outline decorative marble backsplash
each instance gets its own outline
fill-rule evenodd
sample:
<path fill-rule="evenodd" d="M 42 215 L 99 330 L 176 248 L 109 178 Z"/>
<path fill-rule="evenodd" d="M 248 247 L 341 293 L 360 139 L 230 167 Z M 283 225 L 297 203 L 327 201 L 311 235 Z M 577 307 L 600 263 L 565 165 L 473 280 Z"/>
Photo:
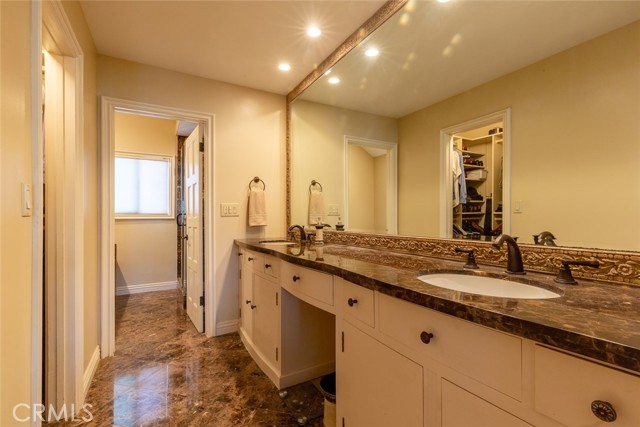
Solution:
<path fill-rule="evenodd" d="M 546 273 L 557 274 L 563 259 L 576 260 L 596 260 L 601 263 L 598 269 L 576 266 L 572 266 L 573 276 L 590 279 L 640 287 L 640 253 L 635 252 L 603 250 L 526 245 L 520 245 L 525 269 Z M 457 240 L 351 233 L 347 232 L 325 231 L 325 242 L 330 243 L 425 256 L 463 260 L 463 255 L 454 252 L 455 247 L 473 248 L 478 263 L 496 266 L 506 266 L 507 256 L 506 248 L 496 252 L 489 242 L 469 240 Z"/>

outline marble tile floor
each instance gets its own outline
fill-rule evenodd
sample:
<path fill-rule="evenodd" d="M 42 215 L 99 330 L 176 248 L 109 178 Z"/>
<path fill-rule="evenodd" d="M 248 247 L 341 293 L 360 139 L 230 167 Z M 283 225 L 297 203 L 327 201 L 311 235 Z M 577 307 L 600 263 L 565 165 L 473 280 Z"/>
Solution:
<path fill-rule="evenodd" d="M 209 339 L 198 333 L 181 307 L 179 291 L 164 291 L 116 297 L 116 356 L 101 360 L 86 399 L 93 418 L 89 421 L 79 420 L 46 425 L 59 427 L 78 426 L 114 427 L 143 426 L 205 426 L 222 427 L 268 426 L 281 427 L 305 425 L 312 427 L 322 426 L 322 396 L 311 382 L 288 389 L 284 397 L 261 371 L 245 349 L 237 333 Z M 80 417 L 89 418 L 86 413 L 80 412 Z"/>

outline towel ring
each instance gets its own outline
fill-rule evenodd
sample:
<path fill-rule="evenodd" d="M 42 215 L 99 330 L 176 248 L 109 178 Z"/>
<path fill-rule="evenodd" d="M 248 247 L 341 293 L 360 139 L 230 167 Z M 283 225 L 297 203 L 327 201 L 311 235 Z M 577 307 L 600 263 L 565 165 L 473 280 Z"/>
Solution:
<path fill-rule="evenodd" d="M 312 187 L 317 185 L 318 186 L 320 187 L 320 192 L 323 192 L 323 189 L 321 184 L 315 180 L 312 180 L 310 185 L 309 188 L 309 193 L 311 193 L 312 189 Z"/>
<path fill-rule="evenodd" d="M 263 187 L 263 190 L 266 190 L 266 185 L 263 180 L 256 176 L 249 182 L 249 189 L 251 190 L 252 186 L 251 188 L 252 183 L 259 184 L 257 183 L 262 183 Z"/>

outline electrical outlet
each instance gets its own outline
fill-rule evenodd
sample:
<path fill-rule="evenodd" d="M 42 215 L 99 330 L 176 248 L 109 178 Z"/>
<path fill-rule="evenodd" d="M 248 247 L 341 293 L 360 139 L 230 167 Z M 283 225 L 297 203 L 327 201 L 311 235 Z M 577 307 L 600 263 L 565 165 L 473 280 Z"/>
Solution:
<path fill-rule="evenodd" d="M 221 203 L 220 206 L 221 210 L 220 211 L 221 217 L 238 217 L 239 215 L 239 204 L 237 203 Z"/>
<path fill-rule="evenodd" d="M 329 204 L 328 207 L 328 211 L 327 215 L 330 216 L 340 216 L 338 204 Z"/>

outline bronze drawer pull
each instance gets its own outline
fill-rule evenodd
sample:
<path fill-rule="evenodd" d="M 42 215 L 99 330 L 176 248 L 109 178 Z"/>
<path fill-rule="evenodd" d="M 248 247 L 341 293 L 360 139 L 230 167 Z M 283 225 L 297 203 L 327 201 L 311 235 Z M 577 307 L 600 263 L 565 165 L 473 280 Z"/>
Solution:
<path fill-rule="evenodd" d="M 252 261 L 255 259 L 252 257 L 248 257 L 248 261 Z"/>
<path fill-rule="evenodd" d="M 351 308 L 352 307 L 359 302 L 358 301 L 357 299 L 349 298 L 348 300 L 348 304 Z"/>
<path fill-rule="evenodd" d="M 611 403 L 598 400 L 596 400 L 591 403 L 591 409 L 594 415 L 599 419 L 605 422 L 612 422 L 617 419 L 617 415 Z"/>
<path fill-rule="evenodd" d="M 271 268 L 271 264 L 265 264 L 265 268 Z"/>
<path fill-rule="evenodd" d="M 293 281 L 295 282 L 297 281 L 302 279 L 298 276 L 296 275 L 295 275 L 293 277 Z"/>
<path fill-rule="evenodd" d="M 423 331 L 422 333 L 421 331 L 420 337 L 421 341 L 425 344 L 429 344 L 434 336 L 433 333 L 429 333 L 425 331 Z"/>

